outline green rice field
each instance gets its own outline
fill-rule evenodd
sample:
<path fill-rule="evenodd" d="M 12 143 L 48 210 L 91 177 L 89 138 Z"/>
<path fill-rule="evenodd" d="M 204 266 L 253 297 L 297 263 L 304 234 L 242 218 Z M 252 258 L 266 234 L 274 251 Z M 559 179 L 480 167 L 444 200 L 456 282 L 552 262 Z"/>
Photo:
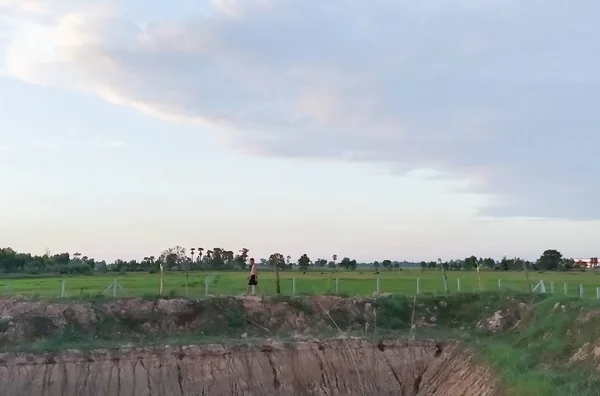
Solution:
<path fill-rule="evenodd" d="M 417 269 L 398 271 L 384 271 L 379 274 L 369 271 L 323 271 L 313 269 L 304 273 L 294 270 L 280 272 L 282 294 L 290 295 L 294 294 L 294 282 L 296 294 L 313 294 L 372 295 L 377 289 L 379 283 L 379 293 L 415 295 L 419 286 L 419 293 L 444 293 L 444 282 L 440 271 L 424 271 Z M 123 274 L 110 273 L 85 276 L 72 276 L 9 278 L 0 279 L 0 294 L 11 295 L 48 297 L 60 297 L 63 279 L 66 297 L 85 297 L 96 296 L 103 293 L 107 296 L 150 296 L 159 294 L 160 274 L 130 273 Z M 237 295 L 245 293 L 247 286 L 247 273 L 230 271 L 216 272 L 191 272 L 188 277 L 188 286 L 187 295 L 191 297 L 200 297 L 208 293 L 214 295 Z M 578 296 L 578 286 L 582 285 L 585 297 L 596 297 L 596 288 L 600 286 L 600 274 L 596 270 L 585 272 L 529 272 L 530 282 L 534 288 L 542 279 L 549 294 L 553 288 L 556 294 L 563 294 L 566 282 L 568 296 Z M 481 273 L 483 289 L 487 291 L 503 290 L 509 292 L 527 292 L 529 288 L 524 272 L 485 271 Z M 447 272 L 449 292 L 471 292 L 479 290 L 477 272 Z M 182 272 L 165 273 L 163 295 L 168 296 L 186 296 L 184 276 Z M 259 275 L 259 283 L 258 294 L 275 295 L 275 273 L 270 271 L 262 271 Z M 116 278 L 120 287 L 114 288 L 110 286 Z"/>

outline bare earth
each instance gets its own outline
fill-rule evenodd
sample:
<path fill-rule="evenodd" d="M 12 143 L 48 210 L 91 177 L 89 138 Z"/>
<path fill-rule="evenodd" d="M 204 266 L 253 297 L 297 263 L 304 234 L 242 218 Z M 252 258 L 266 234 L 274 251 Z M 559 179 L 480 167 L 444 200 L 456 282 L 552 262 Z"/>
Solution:
<path fill-rule="evenodd" d="M 377 323 L 377 309 L 374 299 L 322 296 L 309 298 L 304 303 L 249 297 L 202 300 L 168 299 L 149 301 L 141 299 L 120 299 L 94 302 L 21 300 L 0 297 L 0 341 L 4 346 L 29 344 L 59 336 L 67 330 L 96 337 L 110 333 L 119 337 L 133 334 L 142 339 L 162 334 L 220 334 L 233 327 L 264 341 L 251 343 L 247 334 L 237 336 L 235 344 L 102 349 L 91 351 L 66 350 L 52 353 L 0 353 L 0 396 L 186 396 L 199 395 L 222 396 L 315 396 L 319 395 L 362 396 L 395 395 L 404 396 L 500 396 L 499 385 L 489 370 L 474 363 L 469 353 L 458 344 L 417 340 L 373 341 L 345 336 L 325 341 L 316 338 L 323 330 L 332 329 L 332 320 L 349 330 L 358 330 Z M 296 341 L 285 342 L 273 340 L 274 331 L 294 332 Z M 432 311 L 444 309 L 442 303 Z M 423 323 L 429 327 L 435 323 Z"/>
<path fill-rule="evenodd" d="M 370 395 L 487 396 L 498 395 L 497 384 L 489 370 L 476 365 L 455 346 L 420 341 L 376 343 L 355 339 L 322 342 L 298 342 L 292 343 L 268 342 L 261 346 L 228 348 L 216 345 L 143 349 L 99 350 L 91 352 L 65 351 L 57 355 L 0 354 L 0 394 L 4 396 L 129 396 L 234 395 L 238 396 L 297 395 Z"/>

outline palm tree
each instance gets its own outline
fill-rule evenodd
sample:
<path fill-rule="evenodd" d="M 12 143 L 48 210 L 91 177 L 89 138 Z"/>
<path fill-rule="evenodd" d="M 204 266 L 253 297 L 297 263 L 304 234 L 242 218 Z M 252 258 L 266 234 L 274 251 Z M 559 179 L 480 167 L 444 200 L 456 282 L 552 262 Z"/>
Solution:
<path fill-rule="evenodd" d="M 188 264 L 187 257 L 185 257 L 184 266 L 184 272 L 185 288 L 186 298 L 188 295 Z M 195 248 L 193 247 L 190 249 L 191 253 L 191 262 L 193 263 L 195 251 Z"/>
<path fill-rule="evenodd" d="M 206 251 L 207 265 L 212 265 L 212 266 L 214 270 L 214 265 L 213 260 L 214 254 L 213 250 L 208 250 Z"/>
<path fill-rule="evenodd" d="M 223 254 L 223 258 L 227 261 L 227 265 L 230 266 L 231 266 L 234 258 L 234 252 L 232 251 L 224 251 Z"/>

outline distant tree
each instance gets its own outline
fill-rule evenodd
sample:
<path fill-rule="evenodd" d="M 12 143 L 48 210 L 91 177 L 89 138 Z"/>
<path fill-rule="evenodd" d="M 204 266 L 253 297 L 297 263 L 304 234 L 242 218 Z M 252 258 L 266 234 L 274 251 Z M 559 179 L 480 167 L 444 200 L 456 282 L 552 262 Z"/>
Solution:
<path fill-rule="evenodd" d="M 388 270 L 391 270 L 392 263 L 391 260 L 387 259 L 385 260 L 383 260 L 382 263 L 383 267 Z"/>
<path fill-rule="evenodd" d="M 187 259 L 185 247 L 177 246 L 176 247 L 167 249 L 162 252 L 158 260 L 161 264 L 162 263 L 167 271 L 171 271 L 175 268 L 180 270 Z"/>
<path fill-rule="evenodd" d="M 222 253 L 223 258 L 225 262 L 226 267 L 229 268 L 233 268 L 233 263 L 235 256 L 234 257 L 234 252 L 230 250 L 223 250 Z"/>
<path fill-rule="evenodd" d="M 341 260 L 340 265 L 340 266 L 346 270 L 352 270 L 356 269 L 357 265 L 357 264 L 356 260 L 348 258 L 349 257 L 345 257 Z"/>
<path fill-rule="evenodd" d="M 200 247 L 198 247 L 197 250 L 198 255 L 197 256 L 197 264 L 200 265 L 202 263 L 203 257 L 204 248 Z"/>
<path fill-rule="evenodd" d="M 109 270 L 105 261 L 100 261 L 96 263 L 96 271 L 97 271 L 101 273 L 105 273 Z"/>
<path fill-rule="evenodd" d="M 315 265 L 319 267 L 324 268 L 327 264 L 327 260 L 319 258 L 315 261 Z"/>
<path fill-rule="evenodd" d="M 140 264 L 142 270 L 148 271 L 151 273 L 155 273 L 159 270 L 158 266 L 155 261 L 155 257 L 153 256 L 145 256 Z"/>
<path fill-rule="evenodd" d="M 275 269 L 276 281 L 276 292 L 278 295 L 281 294 L 280 282 L 279 271 L 281 269 L 285 269 L 286 265 L 285 259 L 282 254 L 278 253 L 275 253 L 270 256 L 269 261 L 270 266 Z"/>
<path fill-rule="evenodd" d="M 286 263 L 285 258 L 282 254 L 278 253 L 271 254 L 268 260 L 268 265 L 272 267 L 273 269 L 277 268 L 279 270 L 284 270 L 288 267 Z"/>
<path fill-rule="evenodd" d="M 220 248 L 216 247 L 206 252 L 206 263 L 209 268 L 217 270 L 222 269 L 226 266 L 226 256 L 224 250 Z"/>
<path fill-rule="evenodd" d="M 194 257 L 196 248 L 192 247 L 190 250 L 190 255 L 191 255 L 189 263 L 187 259 L 186 259 L 184 263 L 184 274 L 185 286 L 186 294 L 187 296 L 188 288 L 188 271 L 190 266 L 194 261 Z"/>
<path fill-rule="evenodd" d="M 449 270 L 453 270 L 454 271 L 462 269 L 464 265 L 464 262 L 461 260 L 451 260 L 448 262 L 448 266 Z"/>
<path fill-rule="evenodd" d="M 563 258 L 561 261 L 559 268 L 559 270 L 564 271 L 569 271 L 575 268 L 575 260 L 572 258 L 566 259 L 568 258 Z"/>
<path fill-rule="evenodd" d="M 244 248 L 239 251 L 241 253 L 237 255 L 236 255 L 234 259 L 234 261 L 235 265 L 241 269 L 245 269 L 247 261 L 248 255 L 249 250 L 246 248 Z"/>
<path fill-rule="evenodd" d="M 478 267 L 478 260 L 476 256 L 471 256 L 469 257 L 464 259 L 464 264 L 463 268 L 468 271 L 470 271 L 473 269 Z"/>
<path fill-rule="evenodd" d="M 509 259 L 505 256 L 501 259 L 500 264 L 500 269 L 504 271 L 507 271 L 513 268 L 514 266 L 513 260 Z"/>
<path fill-rule="evenodd" d="M 346 257 L 344 257 L 340 262 L 340 267 L 347 270 L 349 268 L 350 262 L 351 261 L 350 258 Z"/>
<path fill-rule="evenodd" d="M 552 249 L 547 249 L 540 257 L 536 263 L 537 267 L 542 270 L 557 270 L 559 267 L 563 257 L 559 251 Z"/>
<path fill-rule="evenodd" d="M 300 269 L 304 271 L 308 269 L 310 265 L 310 259 L 307 254 L 303 254 L 298 260 L 298 265 Z"/>
<path fill-rule="evenodd" d="M 355 259 L 351 259 L 348 268 L 350 270 L 356 270 L 358 264 L 356 260 Z"/>
<path fill-rule="evenodd" d="M 496 266 L 496 261 L 492 258 L 485 258 L 483 259 L 482 260 L 482 265 L 487 268 L 491 270 L 493 270 Z"/>

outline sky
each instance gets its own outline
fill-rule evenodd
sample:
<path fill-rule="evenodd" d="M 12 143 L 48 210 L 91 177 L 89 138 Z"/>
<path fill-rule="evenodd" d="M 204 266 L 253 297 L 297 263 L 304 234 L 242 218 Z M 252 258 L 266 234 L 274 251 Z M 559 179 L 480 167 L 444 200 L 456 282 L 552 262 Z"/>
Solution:
<path fill-rule="evenodd" d="M 477 256 L 538 258 L 545 249 L 557 249 L 570 258 L 599 256 L 600 195 L 598 150 L 600 146 L 600 29 L 595 22 L 600 6 L 591 2 L 491 0 L 370 0 L 221 0 L 152 2 L 137 0 L 0 0 L 0 245 L 34 253 L 76 251 L 98 259 L 141 258 L 173 246 L 238 249 L 246 247 L 255 258 L 278 252 L 296 257 L 306 252 L 313 259 L 335 255 L 362 260 L 433 260 Z"/>

